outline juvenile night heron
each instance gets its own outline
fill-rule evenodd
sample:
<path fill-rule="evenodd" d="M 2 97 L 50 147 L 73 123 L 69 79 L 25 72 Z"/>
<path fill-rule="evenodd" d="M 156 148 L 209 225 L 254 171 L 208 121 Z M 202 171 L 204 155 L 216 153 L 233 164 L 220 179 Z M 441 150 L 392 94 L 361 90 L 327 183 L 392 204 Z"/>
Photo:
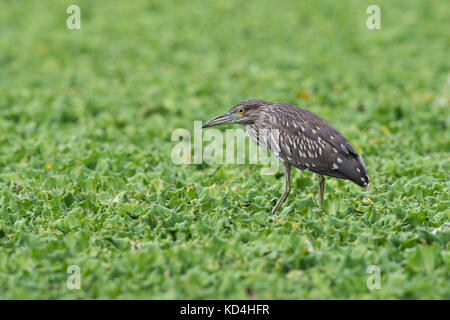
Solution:
<path fill-rule="evenodd" d="M 319 207 L 322 206 L 324 196 L 325 176 L 329 176 L 349 180 L 362 187 L 366 187 L 370 184 L 366 168 L 362 159 L 353 149 L 347 139 L 328 123 L 317 115 L 308 110 L 282 102 L 271 102 L 260 100 L 248 100 L 240 103 L 231 108 L 228 112 L 212 119 L 203 124 L 202 128 L 223 124 L 243 124 L 250 139 L 259 145 L 269 149 L 283 164 L 285 180 L 285 190 L 272 211 L 273 214 L 278 210 L 290 192 L 290 169 L 292 165 L 301 170 L 308 170 L 318 174 L 319 192 Z"/>

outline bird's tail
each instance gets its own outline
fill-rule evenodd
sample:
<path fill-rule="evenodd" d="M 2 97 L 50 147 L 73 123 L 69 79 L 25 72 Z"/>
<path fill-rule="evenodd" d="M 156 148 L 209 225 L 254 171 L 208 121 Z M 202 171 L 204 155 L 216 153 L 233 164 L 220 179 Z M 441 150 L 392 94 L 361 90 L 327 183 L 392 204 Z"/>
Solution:
<path fill-rule="evenodd" d="M 362 159 L 359 155 L 355 154 L 351 159 L 348 158 L 344 161 L 339 164 L 338 170 L 332 170 L 326 173 L 325 175 L 342 179 L 346 179 L 353 182 L 359 186 L 364 188 L 369 186 L 369 179 L 366 167 Z M 312 171 L 320 174 L 324 174 L 323 172 L 318 172 L 311 170 Z"/>
<path fill-rule="evenodd" d="M 368 187 L 370 182 L 366 167 L 362 159 L 358 154 L 354 159 L 354 163 L 352 166 L 352 170 L 349 172 L 347 172 L 347 178 L 356 184 L 361 187 Z"/>

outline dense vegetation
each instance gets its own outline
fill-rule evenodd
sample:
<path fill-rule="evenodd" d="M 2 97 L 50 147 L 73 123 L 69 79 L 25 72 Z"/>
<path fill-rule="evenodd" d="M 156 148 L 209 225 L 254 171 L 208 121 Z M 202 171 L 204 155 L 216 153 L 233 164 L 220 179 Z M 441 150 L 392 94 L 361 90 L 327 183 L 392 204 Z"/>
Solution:
<path fill-rule="evenodd" d="M 376 1 L 381 9 L 382 30 L 368 30 L 366 8 L 374 1 L 151 1 L 76 1 L 81 9 L 81 30 L 66 29 L 67 7 L 73 1 L 1 1 L 0 17 L 0 298 L 36 298 L 55 299 L 78 298 L 277 298 L 284 299 L 337 298 L 450 298 L 449 156 L 450 42 L 449 1 Z M 317 182 L 312 173 L 293 171 L 293 190 L 282 210 L 273 216 L 269 213 L 285 186 L 282 174 L 260 175 L 261 165 L 176 165 L 171 159 L 171 134 L 175 128 L 193 129 L 193 120 L 206 120 L 249 98 L 286 101 L 312 110 L 330 122 L 344 134 L 365 160 L 371 179 L 371 187 L 363 190 L 347 180 L 327 179 L 324 209 L 317 209 Z M 68 265 L 81 267 L 81 290 L 71 290 L 66 287 Z M 381 269 L 381 289 L 367 289 L 367 268 L 373 264 Z"/>

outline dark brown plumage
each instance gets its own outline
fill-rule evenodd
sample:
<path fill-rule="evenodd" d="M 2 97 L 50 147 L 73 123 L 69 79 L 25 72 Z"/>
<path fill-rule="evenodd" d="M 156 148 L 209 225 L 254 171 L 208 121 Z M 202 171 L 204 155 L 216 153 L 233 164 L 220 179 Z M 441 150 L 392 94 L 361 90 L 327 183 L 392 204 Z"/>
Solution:
<path fill-rule="evenodd" d="M 363 188 L 369 185 L 369 180 L 367 171 L 362 159 L 354 150 L 345 137 L 323 119 L 308 110 L 282 102 L 271 102 L 260 100 L 247 100 L 236 105 L 226 113 L 205 123 L 202 128 L 220 124 L 233 123 L 244 124 L 246 132 L 252 140 L 261 146 L 268 148 L 271 152 L 283 162 L 286 181 L 285 191 L 272 212 L 276 212 L 284 201 L 290 191 L 290 165 L 302 170 L 307 170 L 319 174 L 319 207 L 323 200 L 324 180 L 323 176 L 328 176 L 350 180 Z"/>

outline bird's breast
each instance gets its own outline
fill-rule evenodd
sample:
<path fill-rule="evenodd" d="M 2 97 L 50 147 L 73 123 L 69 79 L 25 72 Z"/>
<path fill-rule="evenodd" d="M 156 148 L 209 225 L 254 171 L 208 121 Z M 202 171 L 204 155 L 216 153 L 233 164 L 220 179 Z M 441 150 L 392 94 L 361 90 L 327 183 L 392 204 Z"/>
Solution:
<path fill-rule="evenodd" d="M 264 139 L 261 139 L 260 134 L 260 130 L 257 125 L 251 124 L 249 124 L 245 126 L 245 130 L 247 134 L 252 141 L 258 145 L 265 147 L 267 147 L 267 144 L 266 144 Z"/>

